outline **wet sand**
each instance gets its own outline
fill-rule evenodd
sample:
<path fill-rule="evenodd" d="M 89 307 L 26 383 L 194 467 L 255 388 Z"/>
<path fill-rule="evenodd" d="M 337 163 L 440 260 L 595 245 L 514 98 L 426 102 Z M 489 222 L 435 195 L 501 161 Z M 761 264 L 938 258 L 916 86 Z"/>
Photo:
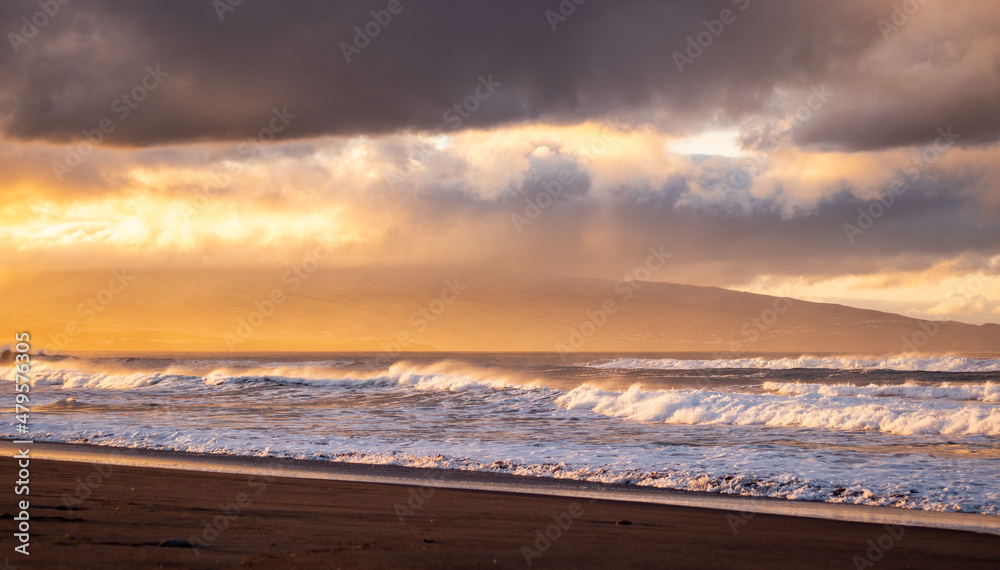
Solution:
<path fill-rule="evenodd" d="M 530 568 L 679 568 L 690 567 L 757 568 L 889 568 L 1000 568 L 1000 536 L 961 531 L 874 524 L 597 499 L 375 483 L 294 478 L 31 459 L 30 496 L 7 495 L 2 512 L 8 529 L 14 529 L 15 499 L 30 499 L 30 557 L 13 552 L 12 530 L 4 533 L 4 556 L 25 568 L 233 568 L 410 568 L 475 567 Z M 12 483 L 17 479 L 16 462 L 7 453 L 0 463 L 0 479 Z"/>

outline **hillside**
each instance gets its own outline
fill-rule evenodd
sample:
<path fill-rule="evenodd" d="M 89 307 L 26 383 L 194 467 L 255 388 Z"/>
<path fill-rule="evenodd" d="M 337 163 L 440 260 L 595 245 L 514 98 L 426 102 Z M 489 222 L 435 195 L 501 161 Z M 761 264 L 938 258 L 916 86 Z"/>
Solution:
<path fill-rule="evenodd" d="M 95 298 L 108 281 L 108 273 L 78 273 L 71 282 L 47 280 L 44 274 L 25 276 L 3 285 L 3 293 L 11 303 L 7 316 L 13 328 L 34 332 L 35 346 L 61 350 L 266 351 L 360 350 L 385 352 L 435 350 L 503 351 L 703 351 L 743 353 L 761 351 L 883 353 L 911 351 L 991 351 L 1000 349 L 1000 325 L 971 325 L 953 322 L 927 322 L 889 313 L 704 287 L 663 283 L 631 283 L 565 278 L 532 279 L 443 269 L 435 271 L 365 270 L 319 270 L 303 279 L 290 279 L 280 271 L 270 274 L 233 271 L 226 273 L 135 273 L 135 278 L 106 304 L 92 303 L 74 291 L 93 290 Z"/>

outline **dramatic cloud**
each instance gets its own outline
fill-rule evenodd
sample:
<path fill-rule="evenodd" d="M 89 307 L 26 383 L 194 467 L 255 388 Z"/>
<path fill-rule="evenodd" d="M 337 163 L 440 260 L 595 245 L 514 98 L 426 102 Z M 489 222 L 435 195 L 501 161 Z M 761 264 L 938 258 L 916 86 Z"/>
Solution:
<path fill-rule="evenodd" d="M 11 45 L 0 51 L 0 109 L 7 138 L 67 141 L 110 120 L 106 145 L 139 145 L 252 136 L 266 124 L 274 107 L 299 117 L 281 137 L 388 133 L 402 129 L 439 131 L 537 121 L 570 123 L 612 117 L 634 124 L 651 123 L 668 132 L 692 132 L 711 124 L 736 126 L 753 117 L 789 118 L 807 101 L 812 89 L 823 84 L 833 95 L 822 113 L 795 134 L 796 142 L 876 149 L 932 140 L 936 127 L 953 125 L 966 143 L 996 140 L 1000 122 L 996 101 L 1000 91 L 997 69 L 999 11 L 987 3 L 970 0 L 947 2 L 872 0 L 761 0 L 574 2 L 376 2 L 331 4 L 317 1 L 243 2 L 231 10 L 219 10 L 228 3 L 146 3 L 80 0 L 65 5 L 34 33 L 20 20 L 39 11 L 36 2 L 3 3 L 0 12 Z M 894 13 L 900 3 L 913 14 Z"/>
<path fill-rule="evenodd" d="M 32 1 L 0 4 L 8 44 L 0 52 L 0 194 L 0 253 L 18 270 L 102 270 L 123 265 L 149 271 L 246 269 L 268 271 L 286 267 L 320 244 L 332 252 L 327 267 L 456 267 L 534 276 L 553 274 L 616 279 L 661 244 L 674 255 L 656 279 L 847 303 L 923 316 L 995 321 L 1000 295 L 1000 113 L 1000 10 L 984 2 L 915 0 L 643 2 L 379 2 L 345 5 L 316 2 L 146 3 L 73 0 L 50 16 Z"/>
<path fill-rule="evenodd" d="M 669 140 L 652 131 L 625 131 L 595 123 L 570 127 L 544 126 L 498 131 L 466 131 L 445 137 L 399 135 L 374 138 L 327 139 L 262 146 L 251 159 L 239 155 L 240 144 L 126 151 L 98 148 L 83 162 L 101 174 L 104 190 L 80 193 L 72 171 L 61 183 L 35 159 L 41 180 L 23 179 L 34 191 L 0 210 L 6 227 L 0 241 L 21 264 L 93 265 L 90 260 L 123 256 L 144 264 L 276 264 L 318 239 L 339 244 L 338 264 L 433 264 L 441 261 L 610 277 L 650 245 L 667 244 L 676 252 L 673 279 L 722 285 L 746 282 L 761 274 L 824 277 L 927 268 L 942 258 L 990 254 L 1000 249 L 1000 224 L 975 203 L 990 187 L 979 187 L 980 174 L 969 176 L 969 164 L 1000 163 L 1000 151 L 949 149 L 913 179 L 905 170 L 916 163 L 908 151 L 886 151 L 874 156 L 780 152 L 740 157 L 694 157 L 669 153 Z M 906 182 L 898 194 L 890 191 L 895 180 Z M 62 149 L 48 149 L 51 158 L 60 157 Z"/>

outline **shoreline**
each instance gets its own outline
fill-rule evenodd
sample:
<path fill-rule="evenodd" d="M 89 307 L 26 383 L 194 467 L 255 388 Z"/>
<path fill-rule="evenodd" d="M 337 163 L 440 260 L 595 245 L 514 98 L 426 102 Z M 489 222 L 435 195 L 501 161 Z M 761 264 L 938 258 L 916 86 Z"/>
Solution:
<path fill-rule="evenodd" d="M 3 554 L 13 566 L 95 568 L 427 568 L 450 567 L 543 568 L 703 567 L 720 568 L 865 568 L 930 567 L 995 568 L 1000 560 L 1000 538 L 994 535 L 899 525 L 865 523 L 607 499 L 432 486 L 438 479 L 423 479 L 424 485 L 292 477 L 86 462 L 83 454 L 72 460 L 42 459 L 44 444 L 32 447 L 30 495 L 18 498 L 30 500 L 30 558 L 9 550 Z M 0 477 L 11 482 L 18 474 L 17 460 L 7 453 L 0 462 Z M 12 526 L 16 512 L 13 498 L 5 502 L 3 518 Z M 383 473 L 414 468 L 376 469 Z M 564 484 L 542 483 L 551 490 Z"/>
<path fill-rule="evenodd" d="M 1000 516 L 850 504 L 735 495 L 544 477 L 527 476 L 480 471 L 414 467 L 386 464 L 367 464 L 275 457 L 243 456 L 134 448 L 122 448 L 89 444 L 35 441 L 30 444 L 32 459 L 100 465 L 107 465 L 237 475 L 279 477 L 306 480 L 417 486 L 424 488 L 513 493 L 550 497 L 609 500 L 643 504 L 671 506 L 871 524 L 885 524 L 980 533 L 1000 536 Z M 0 438 L 0 455 L 11 457 L 19 450 L 12 439 Z"/>

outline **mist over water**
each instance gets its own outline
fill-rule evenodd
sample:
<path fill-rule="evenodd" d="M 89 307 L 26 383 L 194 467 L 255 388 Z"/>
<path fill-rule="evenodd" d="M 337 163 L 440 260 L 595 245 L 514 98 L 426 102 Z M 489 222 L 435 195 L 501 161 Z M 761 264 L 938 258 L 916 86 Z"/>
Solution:
<path fill-rule="evenodd" d="M 46 358 L 32 369 L 32 436 L 36 439 L 148 448 L 496 471 L 726 493 L 1000 515 L 1000 359 L 959 357 L 878 359 L 855 356 L 766 355 L 724 360 L 701 354 L 646 358 L 608 354 L 579 354 L 565 363 L 552 354 L 417 354 L 396 358 L 374 354 L 298 355 Z M 17 438 L 9 422 L 3 435 Z"/>

